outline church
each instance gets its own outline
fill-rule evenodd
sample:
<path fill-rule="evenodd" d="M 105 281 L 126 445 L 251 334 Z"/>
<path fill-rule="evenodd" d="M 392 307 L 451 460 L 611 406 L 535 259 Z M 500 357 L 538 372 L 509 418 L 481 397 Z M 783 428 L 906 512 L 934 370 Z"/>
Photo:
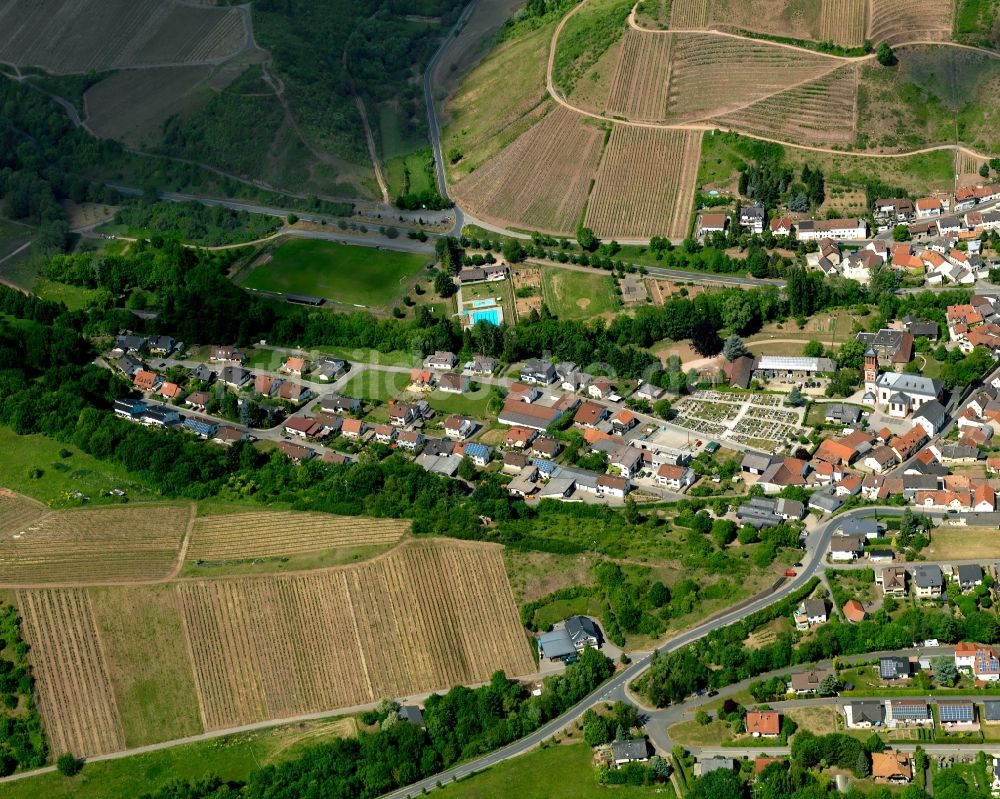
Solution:
<path fill-rule="evenodd" d="M 864 401 L 876 404 L 887 412 L 891 417 L 900 418 L 908 417 L 926 403 L 940 399 L 942 394 L 942 382 L 921 375 L 895 372 L 880 373 L 877 353 L 870 347 L 864 355 L 864 374 L 865 392 Z"/>

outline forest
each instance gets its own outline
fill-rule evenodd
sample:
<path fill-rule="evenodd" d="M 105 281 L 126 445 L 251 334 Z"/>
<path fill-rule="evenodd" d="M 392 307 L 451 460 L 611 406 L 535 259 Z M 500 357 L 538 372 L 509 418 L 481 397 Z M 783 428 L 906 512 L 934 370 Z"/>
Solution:
<path fill-rule="evenodd" d="M 208 207 L 196 201 L 178 203 L 153 201 L 144 199 L 124 205 L 115 213 L 114 224 L 129 226 L 129 230 L 144 236 L 174 237 L 186 242 L 212 246 L 232 244 L 265 237 L 281 227 L 281 222 L 279 218 L 238 210 L 234 210 L 218 205 Z"/>

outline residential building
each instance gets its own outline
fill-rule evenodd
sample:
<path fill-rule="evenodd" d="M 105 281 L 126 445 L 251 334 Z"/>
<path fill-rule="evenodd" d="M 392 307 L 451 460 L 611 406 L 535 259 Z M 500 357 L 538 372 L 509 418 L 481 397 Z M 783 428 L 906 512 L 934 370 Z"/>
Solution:
<path fill-rule="evenodd" d="M 884 709 L 881 701 L 852 701 L 844 705 L 846 725 L 848 729 L 862 729 L 882 726 L 884 719 Z"/>
<path fill-rule="evenodd" d="M 857 406 L 840 403 L 828 403 L 823 406 L 824 410 L 825 421 L 829 424 L 839 424 L 852 427 L 859 423 L 861 416 L 861 408 Z"/>
<path fill-rule="evenodd" d="M 334 380 L 345 371 L 347 365 L 345 361 L 329 356 L 322 356 L 317 361 L 314 367 L 313 376 L 320 381 L 327 382 Z"/>
<path fill-rule="evenodd" d="M 857 599 L 851 599 L 844 603 L 842 610 L 845 617 L 850 623 L 858 623 L 867 619 L 867 614 L 862 604 Z"/>
<path fill-rule="evenodd" d="M 915 595 L 919 598 L 939 598 L 942 593 L 943 579 L 940 567 L 934 564 L 924 564 L 913 567 L 913 580 Z"/>
<path fill-rule="evenodd" d="M 397 429 L 388 424 L 376 424 L 373 428 L 374 437 L 377 443 L 387 445 L 391 445 L 395 439 L 397 433 Z"/>
<path fill-rule="evenodd" d="M 516 449 L 523 450 L 527 448 L 538 434 L 536 430 L 530 428 L 518 426 L 513 426 L 506 433 L 504 439 L 504 446 Z"/>
<path fill-rule="evenodd" d="M 345 418 L 342 425 L 341 433 L 345 438 L 355 440 L 361 438 L 367 430 L 369 428 L 364 421 L 357 419 L 349 418 Z"/>
<path fill-rule="evenodd" d="M 580 403 L 573 418 L 574 425 L 586 428 L 590 428 L 595 427 L 609 415 L 608 409 L 604 406 L 592 401 L 588 400 Z"/>
<path fill-rule="evenodd" d="M 418 419 L 417 408 L 412 404 L 401 402 L 393 402 L 389 408 L 389 421 L 392 426 L 401 428 L 411 424 Z"/>
<path fill-rule="evenodd" d="M 321 401 L 321 407 L 324 412 L 335 413 L 349 413 L 356 412 L 361 409 L 361 404 L 359 400 L 354 398 L 334 394 L 323 397 Z"/>
<path fill-rule="evenodd" d="M 948 418 L 946 409 L 939 400 L 935 399 L 921 405 L 912 417 L 912 424 L 921 426 L 928 437 L 932 437 L 942 430 L 947 422 Z"/>
<path fill-rule="evenodd" d="M 530 427 L 539 432 L 544 431 L 565 412 L 558 406 L 548 406 L 537 403 L 526 403 L 508 397 L 498 417 L 500 424 Z"/>
<path fill-rule="evenodd" d="M 473 356 L 471 363 L 471 370 L 473 374 L 483 376 L 491 375 L 496 370 L 497 362 L 495 358 L 477 354 Z"/>
<path fill-rule="evenodd" d="M 667 464 L 662 464 L 657 471 L 655 475 L 655 480 L 658 485 L 672 491 L 681 491 L 694 483 L 696 479 L 696 473 L 689 467 L 679 466 Z"/>
<path fill-rule="evenodd" d="M 184 418 L 183 428 L 190 431 L 199 437 L 205 439 L 210 439 L 214 437 L 219 428 L 219 424 L 211 421 L 198 419 L 193 417 Z"/>
<path fill-rule="evenodd" d="M 881 588 L 884 596 L 891 596 L 898 599 L 906 597 L 907 589 L 906 585 L 907 573 L 904 567 L 888 567 L 876 571 L 875 583 Z"/>
<path fill-rule="evenodd" d="M 818 693 L 820 685 L 827 677 L 834 676 L 834 672 L 830 669 L 813 669 L 807 672 L 793 673 L 790 677 L 789 690 L 799 695 Z"/>
<path fill-rule="evenodd" d="M 289 357 L 280 368 L 278 371 L 291 375 L 300 377 L 308 369 L 308 364 L 305 358 L 299 357 Z"/>
<path fill-rule="evenodd" d="M 554 367 L 549 361 L 540 359 L 532 359 L 525 362 L 520 371 L 520 380 L 525 383 L 536 385 L 548 385 L 555 382 L 556 376 Z"/>
<path fill-rule="evenodd" d="M 871 775 L 874 782 L 882 782 L 890 784 L 907 784 L 913 781 L 913 770 L 909 754 L 902 752 L 888 749 L 881 752 L 872 752 L 872 760 Z"/>
<path fill-rule="evenodd" d="M 763 204 L 758 203 L 741 207 L 740 212 L 739 223 L 741 227 L 747 228 L 753 233 L 759 235 L 763 233 L 765 218 L 765 209 Z"/>
<path fill-rule="evenodd" d="M 211 346 L 210 360 L 216 362 L 242 362 L 243 358 L 234 346 L 222 345 Z"/>
<path fill-rule="evenodd" d="M 464 455 L 470 459 L 477 466 L 482 468 L 488 465 L 492 456 L 492 449 L 488 445 L 473 442 L 465 445 L 464 450 Z"/>
<path fill-rule="evenodd" d="M 939 719 L 941 727 L 947 730 L 969 730 L 977 728 L 975 706 L 970 700 L 955 700 L 953 701 L 938 701 L 937 706 Z"/>
<path fill-rule="evenodd" d="M 730 221 L 726 213 L 702 213 L 698 215 L 696 224 L 698 238 L 703 238 L 713 233 L 724 233 Z"/>
<path fill-rule="evenodd" d="M 454 414 L 448 416 L 444 421 L 444 429 L 445 435 L 452 439 L 463 440 L 472 435 L 476 428 L 476 421 L 459 415 Z"/>
<path fill-rule="evenodd" d="M 897 656 L 881 656 L 878 662 L 878 670 L 880 679 L 886 681 L 891 681 L 901 679 L 908 679 L 910 676 L 910 663 L 908 658 Z"/>
<path fill-rule="evenodd" d="M 134 387 L 143 392 L 151 392 L 163 382 L 163 378 L 158 373 L 143 369 L 135 373 L 133 380 Z"/>
<path fill-rule="evenodd" d="M 864 240 L 868 234 L 868 227 L 863 218 L 851 218 L 847 219 L 813 220 L 800 220 L 797 225 L 797 240 L 806 241 L 823 239 L 840 240 Z"/>
<path fill-rule="evenodd" d="M 649 759 L 649 745 L 645 738 L 634 739 L 615 741 L 611 744 L 612 754 L 612 759 L 616 767 L 631 763 L 646 763 Z"/>
<path fill-rule="evenodd" d="M 747 713 L 745 721 L 746 727 L 746 732 L 753 737 L 778 737 L 781 725 L 779 713 L 772 711 L 751 711 Z"/>
<path fill-rule="evenodd" d="M 461 394 L 468 390 L 469 381 L 465 376 L 452 373 L 446 373 L 441 376 L 438 382 L 438 386 L 441 391 L 446 393 Z"/>
<path fill-rule="evenodd" d="M 449 370 L 454 368 L 457 363 L 457 358 L 454 353 L 443 351 L 436 351 L 434 354 L 427 357 L 424 362 L 425 368 L 440 370 Z"/>
<path fill-rule="evenodd" d="M 306 401 L 311 395 L 311 390 L 306 386 L 289 380 L 285 380 L 278 386 L 277 397 L 295 404 Z"/>
<path fill-rule="evenodd" d="M 714 771 L 733 771 L 735 767 L 735 760 L 731 758 L 716 756 L 711 757 L 702 757 L 695 763 L 693 771 L 696 777 L 701 777 Z"/>
<path fill-rule="evenodd" d="M 220 371 L 219 376 L 219 380 L 225 385 L 237 389 L 241 388 L 248 383 L 253 377 L 251 372 L 238 366 L 227 366 Z"/>
<path fill-rule="evenodd" d="M 894 728 L 902 726 L 928 726 L 933 724 L 933 717 L 930 706 L 925 700 L 906 698 L 892 699 L 887 702 L 886 721 L 887 726 Z"/>
<path fill-rule="evenodd" d="M 411 451 L 415 451 L 420 448 L 424 441 L 424 437 L 420 431 L 416 430 L 403 430 L 397 433 L 396 442 L 399 448 Z"/>
<path fill-rule="evenodd" d="M 901 368 L 911 361 L 913 356 L 914 338 L 912 334 L 904 330 L 896 330 L 884 328 L 874 333 L 858 333 L 856 338 L 876 353 L 881 368 L 896 369 Z"/>
<path fill-rule="evenodd" d="M 630 489 L 630 482 L 628 478 L 624 476 L 609 475 L 605 474 L 597 477 L 596 483 L 598 495 L 611 497 L 618 499 L 623 499 Z"/>
<path fill-rule="evenodd" d="M 865 536 L 857 536 L 835 535 L 831 538 L 830 547 L 831 560 L 835 562 L 850 562 L 863 555 Z"/>
<path fill-rule="evenodd" d="M 793 619 L 797 629 L 802 630 L 806 630 L 815 625 L 819 624 L 826 623 L 828 619 L 826 605 L 822 599 L 816 598 L 804 600 L 799 606 L 793 614 Z"/>
<path fill-rule="evenodd" d="M 610 422 L 613 430 L 616 434 L 622 434 L 636 426 L 639 422 L 638 418 L 630 411 L 626 409 L 621 409 L 610 418 Z"/>

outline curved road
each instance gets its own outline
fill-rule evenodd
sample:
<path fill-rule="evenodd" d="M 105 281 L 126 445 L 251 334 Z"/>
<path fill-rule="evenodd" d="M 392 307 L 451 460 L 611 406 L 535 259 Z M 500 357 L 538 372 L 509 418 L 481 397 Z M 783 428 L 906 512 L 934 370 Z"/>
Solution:
<path fill-rule="evenodd" d="M 529 735 L 494 752 L 467 762 L 385 795 L 385 799 L 407 799 L 421 795 L 437 786 L 466 776 L 525 753 L 536 747 L 570 723 L 581 717 L 586 710 L 598 702 L 621 700 L 634 704 L 627 691 L 627 685 L 649 668 L 652 653 L 646 653 L 636 658 L 634 662 L 570 709 Z M 903 507 L 863 507 L 834 517 L 808 536 L 805 565 L 797 576 L 769 595 L 751 601 L 740 608 L 723 613 L 660 645 L 655 651 L 660 654 L 672 652 L 700 639 L 714 630 L 730 625 L 784 598 L 801 587 L 818 571 L 825 567 L 823 559 L 835 529 L 847 520 L 877 513 L 882 516 L 902 515 Z"/>

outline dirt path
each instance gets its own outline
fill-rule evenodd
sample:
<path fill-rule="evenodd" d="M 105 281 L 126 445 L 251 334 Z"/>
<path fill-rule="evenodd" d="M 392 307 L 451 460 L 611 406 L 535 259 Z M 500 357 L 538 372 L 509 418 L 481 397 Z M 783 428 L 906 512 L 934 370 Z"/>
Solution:
<path fill-rule="evenodd" d="M 386 182 L 384 178 L 374 139 L 373 133 L 369 121 L 365 105 L 361 97 L 355 94 L 354 99 L 355 105 L 361 118 L 363 126 L 370 157 L 377 182 L 382 195 L 383 201 L 386 205 L 390 204 L 389 194 Z"/>
<path fill-rule="evenodd" d="M 192 503 L 190 510 L 190 514 L 182 542 L 175 565 L 167 579 L 176 579 L 179 575 L 185 562 L 194 527 L 197 517 L 197 505 Z"/>

